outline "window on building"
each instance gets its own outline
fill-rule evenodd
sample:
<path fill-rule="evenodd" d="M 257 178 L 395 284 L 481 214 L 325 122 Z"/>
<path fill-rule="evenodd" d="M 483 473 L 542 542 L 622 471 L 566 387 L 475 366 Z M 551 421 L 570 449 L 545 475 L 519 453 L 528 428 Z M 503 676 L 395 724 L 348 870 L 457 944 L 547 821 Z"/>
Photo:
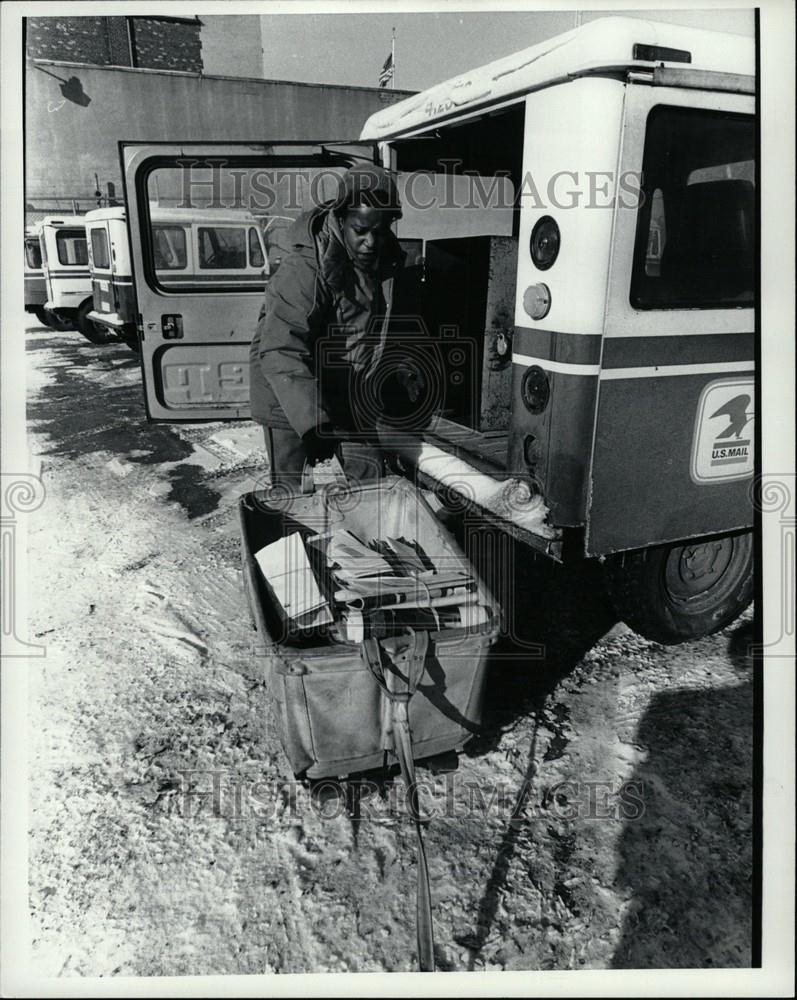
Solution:
<path fill-rule="evenodd" d="M 755 196 L 754 125 L 752 117 L 713 111 L 658 106 L 649 114 L 643 161 L 643 196 L 639 210 L 630 299 L 633 307 L 642 309 L 715 308 L 753 305 L 755 280 Z"/>
<path fill-rule="evenodd" d="M 246 242 L 246 232 L 244 228 L 221 227 L 199 227 L 198 231 L 199 251 L 199 265 L 201 269 L 215 269 L 226 270 L 245 269 L 247 265 Z"/>
<path fill-rule="evenodd" d="M 56 244 L 58 259 L 61 265 L 85 266 L 88 262 L 88 256 L 85 229 L 61 229 L 56 234 Z"/>
<path fill-rule="evenodd" d="M 93 265 L 96 269 L 110 270 L 110 259 L 107 234 L 105 229 L 92 228 L 91 231 L 91 242 Z"/>
<path fill-rule="evenodd" d="M 42 255 L 39 241 L 37 238 L 25 239 L 25 253 L 27 266 L 32 269 L 37 270 L 41 269 L 42 265 Z"/>
<path fill-rule="evenodd" d="M 177 270 L 186 268 L 186 237 L 185 230 L 178 226 L 171 226 L 155 225 L 152 230 L 153 236 L 154 261 L 156 270 Z"/>
<path fill-rule="evenodd" d="M 250 227 L 248 232 L 249 246 L 249 266 L 255 268 L 262 268 L 265 262 L 258 231 L 255 227 Z"/>

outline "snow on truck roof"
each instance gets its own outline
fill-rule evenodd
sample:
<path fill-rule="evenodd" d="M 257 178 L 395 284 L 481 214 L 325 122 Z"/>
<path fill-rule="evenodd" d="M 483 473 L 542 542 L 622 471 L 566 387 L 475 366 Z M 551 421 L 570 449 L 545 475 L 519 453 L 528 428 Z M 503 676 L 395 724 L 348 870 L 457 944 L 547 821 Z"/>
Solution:
<path fill-rule="evenodd" d="M 243 223 L 256 224 L 255 218 L 248 209 L 219 208 L 196 208 L 190 209 L 174 207 L 166 207 L 151 203 L 150 208 L 151 220 L 159 222 L 212 223 L 217 225 L 224 223 Z"/>
<path fill-rule="evenodd" d="M 212 223 L 241 223 L 256 224 L 256 220 L 248 209 L 214 208 L 191 209 L 161 206 L 151 202 L 149 207 L 151 220 L 157 222 Z M 85 215 L 86 222 L 110 220 L 126 220 L 125 208 L 121 206 L 92 210 Z"/>
<path fill-rule="evenodd" d="M 648 68 L 662 64 L 693 70 L 755 76 L 754 38 L 627 17 L 607 17 L 592 22 L 441 83 L 376 112 L 367 119 L 360 138 L 373 141 L 388 138 L 470 109 L 490 104 L 590 73 L 631 68 Z M 689 54 L 689 62 L 682 56 L 642 51 L 643 46 L 677 50 Z"/>
<path fill-rule="evenodd" d="M 43 218 L 40 224 L 42 227 L 47 226 L 52 226 L 85 227 L 85 216 L 79 215 L 51 215 Z"/>
<path fill-rule="evenodd" d="M 96 209 L 87 212 L 85 217 L 86 223 L 91 223 L 96 221 L 113 220 L 126 220 L 125 209 L 122 205 Z"/>

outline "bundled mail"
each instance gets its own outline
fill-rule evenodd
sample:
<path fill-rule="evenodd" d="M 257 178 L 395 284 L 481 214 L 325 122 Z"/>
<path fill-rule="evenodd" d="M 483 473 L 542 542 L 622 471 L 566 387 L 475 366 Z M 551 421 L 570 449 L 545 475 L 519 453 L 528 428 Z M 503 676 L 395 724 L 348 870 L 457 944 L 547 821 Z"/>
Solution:
<path fill-rule="evenodd" d="M 255 558 L 286 615 L 301 629 L 331 623 L 333 619 L 327 602 L 322 594 L 307 555 L 301 534 L 297 532 L 279 539 L 256 552 Z"/>

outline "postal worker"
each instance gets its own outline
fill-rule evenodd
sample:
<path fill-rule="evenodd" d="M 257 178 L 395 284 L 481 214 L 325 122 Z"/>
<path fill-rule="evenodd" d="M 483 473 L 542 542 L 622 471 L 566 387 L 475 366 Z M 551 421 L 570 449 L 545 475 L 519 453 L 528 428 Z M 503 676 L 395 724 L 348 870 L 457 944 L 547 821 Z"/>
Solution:
<path fill-rule="evenodd" d="M 305 467 L 338 456 L 349 480 L 372 479 L 381 473 L 381 456 L 375 425 L 377 416 L 372 381 L 385 343 L 395 281 L 404 257 L 391 224 L 402 215 L 395 180 L 386 170 L 371 163 L 352 166 L 342 177 L 338 196 L 300 215 L 290 231 L 291 249 L 270 281 L 250 355 L 252 417 L 264 427 L 273 484 L 299 487 Z"/>

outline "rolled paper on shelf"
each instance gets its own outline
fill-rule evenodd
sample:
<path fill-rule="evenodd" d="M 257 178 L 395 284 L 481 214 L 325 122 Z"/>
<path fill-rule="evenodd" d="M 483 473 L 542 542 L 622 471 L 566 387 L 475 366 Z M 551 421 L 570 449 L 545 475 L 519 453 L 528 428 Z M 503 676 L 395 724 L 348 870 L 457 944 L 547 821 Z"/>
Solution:
<path fill-rule="evenodd" d="M 479 594 L 475 592 L 468 594 L 456 594 L 435 598 L 430 601 L 412 601 L 404 602 L 394 609 L 400 611 L 415 609 L 433 609 L 452 606 L 476 604 L 479 599 Z"/>
<path fill-rule="evenodd" d="M 471 628 L 487 623 L 489 619 L 488 609 L 480 605 L 471 604 L 437 610 L 435 614 L 441 627 L 456 628 Z"/>
<path fill-rule="evenodd" d="M 338 572 L 334 572 L 333 576 L 339 588 L 335 598 L 344 601 L 356 596 L 365 598 L 414 593 L 428 594 L 432 596 L 441 596 L 455 588 L 468 588 L 474 585 L 475 581 L 469 574 L 458 573 L 454 574 L 414 574 L 402 577 L 382 574 L 367 579 L 357 578 L 348 580 Z"/>
<path fill-rule="evenodd" d="M 423 588 L 400 594 L 388 593 L 369 596 L 361 596 L 356 591 L 342 590 L 335 593 L 336 602 L 360 610 L 372 610 L 382 607 L 435 607 L 435 600 L 444 600 L 448 604 L 459 603 L 468 597 L 468 591 L 461 587 L 441 589 L 431 588 L 428 593 Z"/>
<path fill-rule="evenodd" d="M 345 642 L 361 643 L 366 637 L 391 635 L 395 632 L 400 632 L 408 626 L 436 630 L 478 627 L 489 621 L 489 610 L 483 606 L 471 604 L 437 609 L 414 609 L 420 616 L 416 619 L 407 615 L 403 607 L 397 619 L 387 618 L 381 615 L 369 616 L 357 611 L 352 611 L 344 615 L 338 625 L 338 632 Z"/>

